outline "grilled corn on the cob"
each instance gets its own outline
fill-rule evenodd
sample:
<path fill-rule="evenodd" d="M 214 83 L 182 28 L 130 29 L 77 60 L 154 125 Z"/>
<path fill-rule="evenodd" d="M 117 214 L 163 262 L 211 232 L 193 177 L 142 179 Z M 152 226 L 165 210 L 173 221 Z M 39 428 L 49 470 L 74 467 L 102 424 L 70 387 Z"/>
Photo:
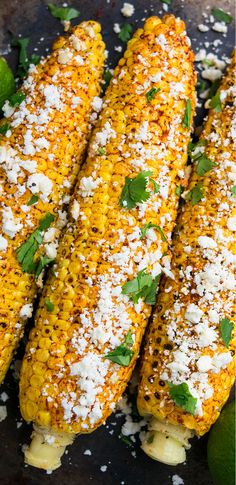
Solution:
<path fill-rule="evenodd" d="M 66 215 L 65 209 L 80 166 L 91 126 L 91 115 L 98 105 L 104 55 L 104 44 L 101 37 L 99 24 L 92 22 L 84 22 L 72 30 L 71 36 L 58 38 L 54 45 L 53 52 L 36 67 L 32 65 L 20 91 L 13 95 L 4 105 L 5 118 L 1 123 L 1 132 L 7 131 L 4 137 L 0 135 L 0 267 L 1 280 L 0 301 L 0 383 L 4 378 L 14 351 L 22 333 L 25 320 L 32 314 L 32 304 L 37 291 L 35 275 L 40 282 L 43 268 L 47 262 L 55 258 L 58 236 Z"/>
<path fill-rule="evenodd" d="M 235 326 L 235 309 L 236 216 L 235 197 L 236 193 L 235 136 L 235 58 L 234 58 L 222 83 L 220 89 L 210 103 L 212 107 L 199 143 L 192 151 L 194 166 L 186 202 L 177 221 L 177 231 L 173 238 L 173 257 L 171 267 L 175 279 L 164 278 L 157 301 L 157 305 L 147 338 L 141 368 L 141 381 L 139 386 L 138 407 L 140 414 L 152 416 L 149 435 L 143 446 L 144 451 L 155 459 L 174 465 L 185 460 L 185 448 L 189 447 L 188 440 L 194 432 L 200 436 L 207 432 L 219 415 L 221 409 L 227 399 L 235 377 L 235 338 L 232 333 Z"/>
<path fill-rule="evenodd" d="M 195 106 L 193 57 L 182 21 L 168 15 L 163 21 L 155 17 L 148 19 L 142 29 L 137 30 L 116 70 L 105 97 L 103 110 L 91 140 L 87 160 L 81 171 L 71 208 L 72 217 L 77 222 L 71 221 L 59 247 L 57 262 L 45 288 L 36 317 L 36 324 L 31 333 L 22 368 L 20 386 L 21 410 L 24 418 L 35 423 L 34 439 L 25 454 L 27 463 L 47 469 L 58 468 L 65 445 L 71 442 L 76 433 L 88 433 L 100 426 L 111 412 L 124 389 L 133 369 L 152 304 L 155 298 L 159 275 L 162 269 L 168 273 L 170 259 L 163 257 L 167 249 L 176 216 L 178 196 L 175 187 L 183 180 L 192 118 Z M 191 112 L 185 125 L 187 103 L 191 105 Z M 49 300 L 51 304 L 51 312 L 46 308 Z"/>

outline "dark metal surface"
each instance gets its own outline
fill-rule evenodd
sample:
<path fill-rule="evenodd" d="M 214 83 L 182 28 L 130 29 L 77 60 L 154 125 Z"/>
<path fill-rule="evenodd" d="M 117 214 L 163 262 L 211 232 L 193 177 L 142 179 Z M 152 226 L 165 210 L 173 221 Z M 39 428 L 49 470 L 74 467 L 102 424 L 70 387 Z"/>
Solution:
<path fill-rule="evenodd" d="M 9 396 L 7 403 L 8 418 L 0 424 L 0 485 L 42 485 L 46 484 L 75 485 L 122 485 L 172 485 L 172 475 L 177 474 L 183 478 L 185 485 L 212 485 L 206 462 L 206 447 L 207 437 L 194 441 L 188 456 L 187 464 L 173 468 L 157 463 L 146 457 L 136 444 L 136 459 L 131 454 L 131 450 L 118 438 L 123 420 L 111 417 L 107 424 L 89 436 L 80 436 L 63 459 L 63 466 L 51 475 L 24 465 L 21 447 L 29 440 L 31 426 L 23 423 L 20 417 L 18 399 L 18 383 L 14 380 L 12 368 L 0 390 L 0 395 L 4 390 Z M 12 39 L 20 34 L 24 37 L 30 37 L 30 54 L 36 46 L 39 54 L 45 54 L 56 34 L 63 31 L 60 22 L 49 14 L 46 7 L 47 0 L 0 0 L 0 49 L 3 54 Z M 127 21 L 135 27 L 141 24 L 143 18 L 150 15 L 163 13 L 161 0 L 130 0 L 135 7 L 135 13 L 130 19 L 124 19 L 119 12 L 124 2 L 116 0 L 83 0 L 74 0 L 69 4 L 81 11 L 80 20 L 92 18 L 101 22 L 103 34 L 109 53 L 109 66 L 114 67 L 121 54 L 114 51 L 114 46 L 121 45 L 121 42 L 113 31 L 114 22 L 123 23 Z M 200 33 L 197 28 L 198 23 L 203 23 L 202 12 L 209 12 L 206 6 L 219 6 L 233 13 L 234 0 L 174 0 L 170 10 L 185 21 L 195 50 L 206 41 L 212 42 L 216 37 L 224 41 L 217 54 L 223 53 L 229 56 L 233 45 L 233 25 L 230 26 L 226 37 L 211 30 L 205 34 Z M 17 52 L 13 51 L 5 56 L 13 68 L 16 66 Z M 91 449 L 92 456 L 83 455 L 86 449 Z M 104 474 L 100 469 L 101 465 L 107 465 L 107 470 Z M 200 111 L 197 122 L 201 122 L 204 113 Z M 22 355 L 23 345 L 17 355 Z M 111 429 L 115 430 L 113 434 L 108 433 Z M 52 2 L 62 5 L 62 1 Z M 115 420 L 117 425 L 111 425 Z M 16 426 L 21 422 L 20 428 Z"/>

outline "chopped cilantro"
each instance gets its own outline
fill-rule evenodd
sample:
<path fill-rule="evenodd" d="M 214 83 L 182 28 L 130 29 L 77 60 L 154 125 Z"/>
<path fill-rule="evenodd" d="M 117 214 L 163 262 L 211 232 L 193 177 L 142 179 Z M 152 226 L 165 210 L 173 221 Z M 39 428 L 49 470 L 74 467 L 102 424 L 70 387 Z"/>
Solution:
<path fill-rule="evenodd" d="M 154 87 L 150 89 L 146 94 L 146 98 L 149 103 L 152 99 L 154 99 L 155 95 L 160 91 L 161 91 L 161 88 L 156 88 Z"/>
<path fill-rule="evenodd" d="M 105 92 L 105 91 L 109 85 L 112 78 L 112 74 L 110 70 L 106 70 L 104 73 L 104 77 L 103 92 Z"/>
<path fill-rule="evenodd" d="M 212 98 L 216 93 L 220 85 L 221 81 L 221 79 L 216 79 L 211 85 L 210 89 L 209 90 L 209 98 Z"/>
<path fill-rule="evenodd" d="M 209 106 L 217 112 L 221 112 L 222 111 L 222 107 L 221 103 L 220 94 L 218 91 L 211 99 Z"/>
<path fill-rule="evenodd" d="M 218 165 L 216 163 L 211 161 L 203 152 L 197 159 L 197 162 L 196 171 L 199 176 L 203 176 L 208 172 L 214 167 Z"/>
<path fill-rule="evenodd" d="M 49 300 L 51 299 L 47 298 L 45 300 L 45 305 L 48 311 L 51 312 L 54 310 L 54 304 Z"/>
<path fill-rule="evenodd" d="M 192 204 L 193 206 L 200 202 L 201 200 L 204 196 L 204 190 L 202 184 L 203 183 L 198 183 L 186 194 L 185 199 L 188 201 L 192 200 Z"/>
<path fill-rule="evenodd" d="M 202 139 L 195 143 L 193 142 L 189 142 L 188 147 L 188 154 L 190 157 L 192 162 L 199 158 L 202 154 L 202 153 L 200 150 L 195 153 L 194 153 L 197 148 L 204 146 L 206 146 L 206 142 L 207 143 L 205 139 Z"/>
<path fill-rule="evenodd" d="M 207 88 L 207 84 L 204 80 L 203 81 L 200 77 L 197 82 L 197 89 L 198 93 L 200 93 L 204 92 Z"/>
<path fill-rule="evenodd" d="M 1 125 L 0 128 L 0 133 L 1 135 L 5 135 L 10 128 L 10 124 L 9 123 L 5 123 Z"/>
<path fill-rule="evenodd" d="M 130 447 L 133 447 L 134 445 L 131 440 L 128 436 L 124 435 L 121 433 L 119 436 L 119 437 L 124 443 Z"/>
<path fill-rule="evenodd" d="M 195 412 L 197 402 L 197 398 L 194 398 L 190 392 L 187 383 L 183 383 L 176 385 L 173 384 L 169 382 L 170 391 L 170 395 L 171 399 L 175 402 L 175 404 L 191 414 L 194 414 Z"/>
<path fill-rule="evenodd" d="M 39 199 L 39 196 L 35 194 L 34 193 L 27 203 L 27 206 L 29 206 L 33 205 L 37 203 Z"/>
<path fill-rule="evenodd" d="M 122 294 L 128 295 L 131 300 L 136 304 L 141 297 L 145 303 L 152 305 L 156 304 L 156 292 L 157 288 L 160 278 L 160 274 L 153 279 L 151 274 L 146 273 L 146 268 L 138 272 L 137 277 L 132 280 L 127 281 L 122 288 Z"/>
<path fill-rule="evenodd" d="M 27 51 L 27 47 L 29 43 L 29 38 L 18 38 L 20 39 L 15 39 L 11 42 L 13 47 L 18 47 L 19 49 L 19 62 L 17 71 L 17 75 L 20 77 L 24 77 L 28 70 L 30 65 L 33 64 L 38 64 L 41 58 L 39 55 L 33 54 L 32 56 L 28 57 Z"/>
<path fill-rule="evenodd" d="M 231 191 L 232 195 L 236 196 L 236 185 L 234 185 L 231 189 Z"/>
<path fill-rule="evenodd" d="M 166 242 L 167 240 L 163 232 L 163 231 L 159 225 L 153 224 L 152 222 L 148 222 L 150 223 L 145 224 L 143 228 L 141 228 L 141 234 L 140 239 L 142 239 L 146 236 L 147 230 L 153 228 L 157 229 L 161 236 L 162 241 Z"/>
<path fill-rule="evenodd" d="M 98 152 L 99 155 L 101 156 L 106 154 L 106 152 L 105 148 L 101 147 L 99 147 Z"/>
<path fill-rule="evenodd" d="M 233 322 L 232 322 L 227 318 L 223 318 L 220 322 L 220 329 L 221 337 L 226 347 L 228 347 L 232 337 L 232 332 L 234 327 Z"/>
<path fill-rule="evenodd" d="M 58 6 L 52 4 L 48 4 L 48 8 L 53 17 L 60 19 L 62 21 L 71 21 L 71 20 L 76 18 L 79 17 L 80 13 L 77 9 L 72 8 L 68 7 L 56 7 Z"/>
<path fill-rule="evenodd" d="M 54 215 L 47 213 L 44 218 L 40 220 L 39 226 L 29 237 L 16 251 L 16 257 L 22 268 L 22 271 L 31 274 L 39 275 L 44 267 L 50 260 L 45 263 L 46 258 L 40 257 L 39 260 L 34 261 L 34 257 L 39 247 L 43 240 L 42 231 L 49 228 L 54 219 Z"/>
<path fill-rule="evenodd" d="M 147 201 L 150 197 L 151 193 L 147 190 L 146 191 L 149 180 L 149 178 L 152 174 L 152 171 L 141 171 L 136 177 L 132 178 L 126 177 L 125 180 L 125 184 L 122 190 L 120 199 L 120 203 L 121 207 L 125 208 L 130 209 L 134 208 L 137 204 Z"/>
<path fill-rule="evenodd" d="M 118 35 L 118 36 L 121 41 L 126 43 L 131 37 L 132 31 L 133 31 L 132 26 L 128 23 L 121 25 L 120 31 Z"/>
<path fill-rule="evenodd" d="M 175 193 L 179 198 L 183 192 L 184 189 L 182 185 L 178 185 L 177 187 L 176 185 Z"/>
<path fill-rule="evenodd" d="M 160 185 L 158 184 L 157 183 L 154 179 L 150 178 L 150 181 L 153 185 L 154 189 L 153 189 L 155 194 L 159 192 L 160 188 Z"/>
<path fill-rule="evenodd" d="M 183 120 L 182 125 L 184 128 L 190 128 L 191 114 L 191 101 L 189 98 L 188 100 L 184 102 L 186 103 L 184 116 Z"/>
<path fill-rule="evenodd" d="M 115 363 L 119 364 L 119 365 L 127 367 L 130 363 L 135 352 L 130 349 L 130 348 L 134 343 L 131 331 L 129 331 L 123 343 L 117 347 L 112 351 L 105 355 L 105 357 Z"/>
<path fill-rule="evenodd" d="M 161 0 L 161 3 L 164 3 L 168 5 L 172 5 L 171 4 L 173 0 Z"/>
<path fill-rule="evenodd" d="M 212 8 L 212 14 L 217 21 L 223 22 L 227 24 L 231 23 L 233 19 L 233 17 L 229 14 L 224 11 L 224 10 L 217 8 Z"/>
<path fill-rule="evenodd" d="M 9 98 L 9 103 L 11 107 L 16 107 L 20 105 L 24 100 L 26 98 L 26 94 L 20 91 L 19 91 L 15 93 Z"/>

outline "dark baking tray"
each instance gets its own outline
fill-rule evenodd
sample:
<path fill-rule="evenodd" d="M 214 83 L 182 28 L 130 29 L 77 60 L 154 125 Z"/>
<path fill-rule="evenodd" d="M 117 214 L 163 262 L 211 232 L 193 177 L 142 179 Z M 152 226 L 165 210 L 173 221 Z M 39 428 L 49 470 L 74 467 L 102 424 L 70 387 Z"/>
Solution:
<path fill-rule="evenodd" d="M 18 400 L 18 385 L 13 376 L 13 370 L 10 369 L 6 379 L 0 390 L 0 395 L 4 390 L 9 396 L 7 403 L 8 418 L 0 424 L 0 485 L 39 485 L 50 484 L 71 485 L 122 485 L 172 485 L 172 476 L 177 473 L 184 481 L 184 485 L 213 485 L 206 463 L 206 449 L 207 437 L 194 440 L 186 464 L 174 468 L 152 461 L 139 448 L 138 442 L 134 448 L 136 452 L 136 459 L 131 454 L 131 450 L 119 437 L 123 418 L 110 417 L 107 424 L 88 436 L 80 436 L 64 457 L 62 467 L 49 476 L 42 471 L 24 465 L 21 447 L 29 440 L 31 426 L 23 422 L 18 429 L 16 424 L 21 421 Z M 58 33 L 63 31 L 60 22 L 49 14 L 46 7 L 48 2 L 44 0 L 0 0 L 0 45 L 1 53 L 5 51 L 12 39 L 20 34 L 24 37 L 30 37 L 30 54 L 36 46 L 38 54 L 44 54 Z M 127 0 L 135 6 L 135 14 L 127 20 L 119 13 L 124 1 L 110 0 L 109 4 L 106 0 L 72 0 L 69 4 L 80 11 L 80 20 L 95 19 L 101 22 L 103 35 L 109 51 L 109 66 L 113 68 L 122 54 L 115 52 L 113 47 L 121 44 L 113 30 L 114 22 L 123 23 L 127 21 L 135 27 L 142 24 L 142 18 L 155 14 L 163 14 L 162 3 L 158 0 Z M 194 50 L 203 44 L 203 42 L 221 38 L 223 42 L 218 55 L 222 53 L 229 56 L 233 46 L 234 36 L 234 25 L 230 24 L 226 38 L 220 34 L 211 30 L 204 34 L 198 32 L 197 25 L 203 22 L 202 12 L 209 12 L 212 6 L 217 6 L 233 13 L 234 0 L 173 0 L 172 7 L 168 10 L 185 20 Z M 17 52 L 15 50 L 6 55 L 11 67 L 16 68 Z M 199 109 L 196 124 L 200 124 L 205 112 Z M 92 456 L 84 456 L 85 449 L 91 449 Z M 24 344 L 23 342 L 16 358 L 21 357 Z M 100 469 L 101 465 L 107 465 L 107 470 L 104 474 Z M 114 429 L 114 434 L 110 434 L 108 429 Z M 54 1 L 62 6 L 62 2 Z M 116 420 L 116 426 L 111 425 Z"/>

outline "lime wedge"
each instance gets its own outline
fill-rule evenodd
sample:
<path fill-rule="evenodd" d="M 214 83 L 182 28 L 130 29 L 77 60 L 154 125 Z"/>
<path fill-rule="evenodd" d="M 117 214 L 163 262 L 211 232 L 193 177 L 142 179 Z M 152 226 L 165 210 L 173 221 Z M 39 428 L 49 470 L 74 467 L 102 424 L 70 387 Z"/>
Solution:
<path fill-rule="evenodd" d="M 0 108 L 1 110 L 4 103 L 15 91 L 15 82 L 14 77 L 12 71 L 3 57 L 0 57 Z"/>

